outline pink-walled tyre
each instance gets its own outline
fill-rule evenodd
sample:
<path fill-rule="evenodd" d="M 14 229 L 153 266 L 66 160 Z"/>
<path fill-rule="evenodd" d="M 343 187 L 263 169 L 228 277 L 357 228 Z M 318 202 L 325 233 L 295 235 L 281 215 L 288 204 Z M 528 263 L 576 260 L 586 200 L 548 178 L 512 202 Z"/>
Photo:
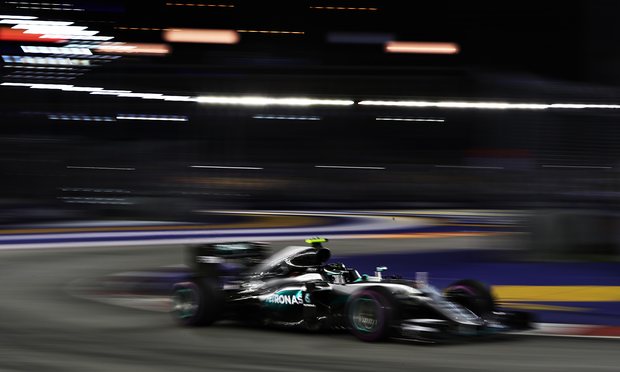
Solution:
<path fill-rule="evenodd" d="M 347 302 L 345 312 L 349 331 L 360 340 L 368 342 L 374 342 L 383 340 L 389 336 L 393 319 L 393 308 L 390 294 L 378 288 L 379 289 L 368 289 L 362 290 L 352 295 Z"/>
<path fill-rule="evenodd" d="M 444 289 L 444 294 L 448 299 L 465 307 L 477 315 L 482 316 L 492 313 L 495 308 L 495 300 L 489 287 L 478 281 L 469 279 L 464 279 L 453 283 Z"/>

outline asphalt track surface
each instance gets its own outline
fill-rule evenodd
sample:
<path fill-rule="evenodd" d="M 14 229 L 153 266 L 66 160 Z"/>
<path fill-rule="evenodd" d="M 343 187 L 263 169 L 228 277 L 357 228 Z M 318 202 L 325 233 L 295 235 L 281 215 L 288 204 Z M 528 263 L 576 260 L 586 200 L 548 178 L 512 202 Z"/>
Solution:
<path fill-rule="evenodd" d="M 183 262 L 183 250 L 177 246 L 83 248 L 11 251 L 0 252 L 0 371 L 306 371 L 600 371 L 618 371 L 620 342 L 615 340 L 519 336 L 507 336 L 474 342 L 443 345 L 426 345 L 392 342 L 376 344 L 363 343 L 346 334 L 309 334 L 265 329 L 245 328 L 230 324 L 220 324 L 209 328 L 189 329 L 176 326 L 168 314 L 121 307 L 88 300 L 71 295 L 71 283 L 125 270 L 144 270 Z M 357 251 L 364 247 L 377 246 L 375 241 L 346 242 Z M 406 239 L 398 239 L 389 243 L 405 246 L 412 245 Z"/>

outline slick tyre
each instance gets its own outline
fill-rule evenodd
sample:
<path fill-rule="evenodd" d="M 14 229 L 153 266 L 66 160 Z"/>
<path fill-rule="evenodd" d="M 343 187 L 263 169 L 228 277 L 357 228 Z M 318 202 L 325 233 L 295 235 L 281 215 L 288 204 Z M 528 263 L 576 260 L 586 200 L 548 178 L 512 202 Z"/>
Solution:
<path fill-rule="evenodd" d="M 495 300 L 489 288 L 482 283 L 475 280 L 467 279 L 464 280 L 460 280 L 449 285 L 444 291 L 445 296 L 450 300 L 463 306 L 470 310 L 478 316 L 483 316 L 492 313 L 495 308 Z"/>
<path fill-rule="evenodd" d="M 393 302 L 389 293 L 380 289 L 368 289 L 362 290 L 352 295 L 348 300 L 345 308 L 345 312 L 348 328 L 351 333 L 359 339 L 366 342 L 375 342 L 383 340 L 389 336 L 394 314 Z"/>
<path fill-rule="evenodd" d="M 172 313 L 179 324 L 186 326 L 207 326 L 218 320 L 223 306 L 220 291 L 213 281 L 205 279 L 196 279 L 189 281 L 175 284 L 173 288 L 172 301 L 173 299 L 173 309 Z"/>

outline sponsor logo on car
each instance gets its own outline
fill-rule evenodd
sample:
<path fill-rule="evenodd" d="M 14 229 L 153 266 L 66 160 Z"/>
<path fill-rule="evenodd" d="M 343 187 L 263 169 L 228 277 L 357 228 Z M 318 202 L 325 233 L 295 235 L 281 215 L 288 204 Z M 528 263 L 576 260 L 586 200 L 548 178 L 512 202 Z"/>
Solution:
<path fill-rule="evenodd" d="M 289 305 L 299 305 L 303 304 L 302 293 L 300 290 L 295 293 L 291 294 L 282 294 L 279 292 L 274 293 L 265 299 L 265 302 L 270 304 Z"/>

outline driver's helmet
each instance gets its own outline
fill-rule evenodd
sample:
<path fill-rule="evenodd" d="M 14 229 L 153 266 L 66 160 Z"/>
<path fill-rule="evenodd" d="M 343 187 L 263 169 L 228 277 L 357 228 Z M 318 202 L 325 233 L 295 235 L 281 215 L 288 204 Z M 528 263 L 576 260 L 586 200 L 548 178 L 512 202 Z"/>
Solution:
<path fill-rule="evenodd" d="M 323 271 L 331 281 L 338 284 L 351 283 L 360 280 L 361 278 L 360 274 L 354 269 L 348 268 L 342 263 L 331 263 L 324 266 Z"/>

